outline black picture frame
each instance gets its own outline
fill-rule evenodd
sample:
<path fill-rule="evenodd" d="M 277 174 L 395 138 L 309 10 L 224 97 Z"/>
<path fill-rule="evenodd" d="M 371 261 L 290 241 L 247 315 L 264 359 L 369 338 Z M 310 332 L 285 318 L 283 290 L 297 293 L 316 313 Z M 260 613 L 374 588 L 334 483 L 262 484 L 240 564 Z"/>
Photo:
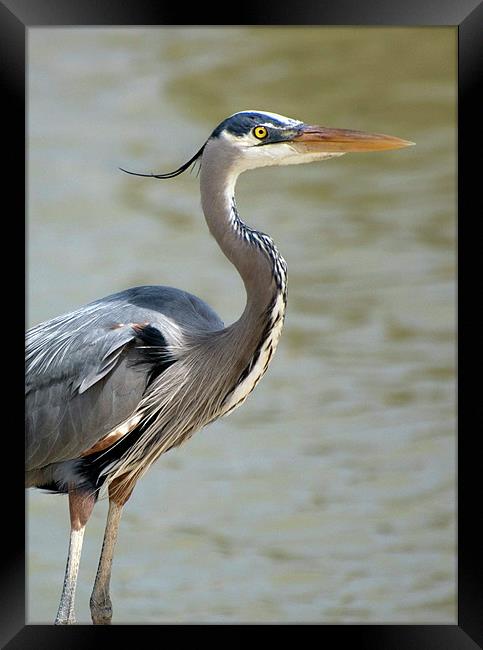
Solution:
<path fill-rule="evenodd" d="M 475 274 L 467 247 L 477 239 L 471 235 L 471 226 L 482 219 L 480 164 L 472 162 L 472 152 L 481 152 L 481 103 L 477 99 L 483 77 L 483 3 L 478 0 L 341 0 L 330 2 L 313 0 L 284 6 L 279 2 L 238 3 L 234 6 L 233 25 L 337 25 L 454 26 L 458 31 L 458 277 L 459 369 L 458 392 L 458 620 L 456 625 L 325 625 L 316 626 L 260 625 L 163 626 L 163 636 L 168 628 L 185 640 L 193 633 L 198 643 L 206 632 L 213 632 L 209 642 L 219 638 L 233 646 L 267 634 L 276 644 L 291 631 L 298 635 L 315 632 L 317 641 L 323 643 L 336 638 L 337 647 L 359 647 L 372 649 L 463 650 L 483 647 L 483 606 L 481 538 L 477 531 L 477 520 L 481 517 L 480 458 L 476 446 L 482 419 L 473 416 L 471 393 L 472 382 L 463 361 L 472 349 L 471 325 L 479 320 L 473 302 L 471 315 L 463 300 L 463 290 Z M 25 229 L 21 215 L 25 213 L 26 32 L 29 27 L 64 25 L 180 25 L 180 8 L 160 2 L 141 0 L 79 0 L 76 4 L 60 0 L 0 0 L 0 69 L 2 88 L 3 159 L 8 161 L 3 176 L 4 250 L 19 251 L 11 256 L 3 256 L 7 263 L 3 270 L 3 307 L 9 306 L 9 315 L 4 321 L 4 352 L 11 352 L 13 357 L 4 376 L 12 392 L 6 412 L 14 415 L 4 420 L 3 469 L 3 511 L 1 567 L 0 644 L 10 650 L 30 648 L 79 648 L 108 641 L 128 643 L 128 629 L 133 628 L 137 638 L 155 626 L 112 626 L 109 638 L 90 626 L 57 627 L 25 624 L 25 507 L 23 481 L 23 442 L 16 415 L 22 408 L 11 410 L 23 387 L 23 329 L 17 322 L 24 309 L 19 278 L 23 278 Z M 203 3 L 190 8 L 188 24 L 227 25 L 226 4 L 207 6 Z M 167 643 L 164 635 L 157 643 Z"/>

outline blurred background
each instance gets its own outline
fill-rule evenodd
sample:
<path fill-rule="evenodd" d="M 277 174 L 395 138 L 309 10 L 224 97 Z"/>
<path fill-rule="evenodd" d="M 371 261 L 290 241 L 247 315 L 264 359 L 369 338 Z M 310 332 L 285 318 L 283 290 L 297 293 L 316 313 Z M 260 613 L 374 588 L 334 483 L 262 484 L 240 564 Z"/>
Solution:
<path fill-rule="evenodd" d="M 397 151 L 355 154 L 317 164 L 250 171 L 237 184 L 237 205 L 245 222 L 271 234 L 289 266 L 289 295 L 285 329 L 270 370 L 241 409 L 196 434 L 189 443 L 163 456 L 137 486 L 124 512 L 114 565 L 111 589 L 115 623 L 201 622 L 456 623 L 455 458 L 455 195 L 456 28 L 198 28 L 32 28 L 28 30 L 28 322 L 29 326 L 116 291 L 139 284 L 165 284 L 188 290 L 211 304 L 227 324 L 238 318 L 244 307 L 244 286 L 207 231 L 200 206 L 198 181 L 194 172 L 165 182 L 129 177 L 118 170 L 119 165 L 140 172 L 170 172 L 194 154 L 220 120 L 241 109 L 261 109 L 322 125 L 387 133 L 417 142 L 417 146 Z M 67 498 L 28 491 L 28 623 L 52 623 L 57 609 L 67 554 L 69 523 Z M 108 506 L 99 501 L 86 531 L 76 602 L 78 622 L 90 623 L 89 598 L 97 567 Z"/>

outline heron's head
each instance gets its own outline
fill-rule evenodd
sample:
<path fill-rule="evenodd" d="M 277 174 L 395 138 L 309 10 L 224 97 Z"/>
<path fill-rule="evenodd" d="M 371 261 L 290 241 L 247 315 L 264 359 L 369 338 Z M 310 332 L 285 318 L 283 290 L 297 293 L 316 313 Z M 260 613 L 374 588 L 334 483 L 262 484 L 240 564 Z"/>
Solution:
<path fill-rule="evenodd" d="M 402 148 L 415 143 L 388 135 L 352 130 L 309 125 L 298 120 L 263 111 L 249 110 L 235 113 L 220 123 L 214 130 L 203 146 L 189 161 L 173 172 L 166 174 L 149 175 L 158 178 L 170 178 L 183 172 L 200 158 L 202 167 L 232 169 L 235 175 L 247 170 L 265 166 L 297 164 L 323 160 L 351 152 L 377 151 Z"/>
<path fill-rule="evenodd" d="M 205 154 L 220 155 L 231 158 L 240 171 L 264 166 L 297 164 L 323 160 L 350 152 L 374 151 L 401 148 L 414 143 L 396 137 L 359 131 L 310 125 L 300 121 L 277 114 L 253 110 L 239 112 L 227 118 L 213 131 L 205 146 Z"/>

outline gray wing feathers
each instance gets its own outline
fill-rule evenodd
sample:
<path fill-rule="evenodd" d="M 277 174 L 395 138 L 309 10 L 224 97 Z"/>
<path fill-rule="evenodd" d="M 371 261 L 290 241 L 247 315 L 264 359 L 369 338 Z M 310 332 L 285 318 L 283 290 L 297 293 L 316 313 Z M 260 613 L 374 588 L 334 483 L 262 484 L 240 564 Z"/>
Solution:
<path fill-rule="evenodd" d="M 72 391 L 81 394 L 90 388 L 94 384 L 99 381 L 115 368 L 119 361 L 122 353 L 127 345 L 135 339 L 133 330 L 129 327 L 130 331 L 123 332 L 124 336 L 119 340 L 114 342 L 104 355 L 94 363 L 93 370 L 83 377 L 81 375 L 72 385 Z"/>
<path fill-rule="evenodd" d="M 146 387 L 148 373 L 146 367 L 131 363 L 137 352 L 136 332 L 132 324 L 149 324 L 158 329 L 169 346 L 179 347 L 185 332 L 201 332 L 223 328 L 223 322 L 207 304 L 188 293 L 167 287 L 148 287 L 130 289 L 101 299 L 70 313 L 53 319 L 30 329 L 27 334 L 26 357 L 26 452 L 28 469 L 38 468 L 54 462 L 76 458 L 131 415 L 141 399 Z"/>
<path fill-rule="evenodd" d="M 143 392 L 146 382 L 145 373 L 126 367 L 126 355 L 136 336 L 131 327 L 124 332 L 96 329 L 91 341 L 86 333 L 73 332 L 61 351 L 47 339 L 41 364 L 33 364 L 35 371 L 30 370 L 27 375 L 26 408 L 27 423 L 26 439 L 27 465 L 29 469 L 50 463 L 79 456 L 131 413 Z"/>

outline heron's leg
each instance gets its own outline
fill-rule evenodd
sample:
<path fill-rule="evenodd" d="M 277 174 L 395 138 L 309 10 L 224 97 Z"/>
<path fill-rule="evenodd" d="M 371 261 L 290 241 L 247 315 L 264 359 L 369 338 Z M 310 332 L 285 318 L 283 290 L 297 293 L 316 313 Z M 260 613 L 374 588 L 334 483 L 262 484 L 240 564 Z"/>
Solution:
<path fill-rule="evenodd" d="M 112 617 L 112 603 L 109 595 L 110 579 L 112 564 L 112 560 L 123 506 L 118 504 L 114 501 L 110 499 L 106 526 L 104 536 L 103 544 L 96 577 L 90 600 L 90 605 L 92 621 L 95 625 L 110 624 Z"/>
<path fill-rule="evenodd" d="M 69 548 L 64 581 L 58 612 L 55 620 L 55 624 L 70 624 L 75 623 L 74 604 L 76 584 L 86 523 L 91 515 L 96 499 L 95 495 L 73 489 L 69 489 L 69 504 L 71 527 Z"/>
<path fill-rule="evenodd" d="M 122 512 L 124 505 L 131 494 L 134 484 L 120 496 L 115 493 L 115 482 L 112 483 L 113 488 L 109 487 L 109 507 L 102 549 L 95 581 L 90 600 L 90 605 L 92 621 L 96 625 L 111 624 L 112 614 L 112 605 L 109 593 L 112 562 Z"/>

